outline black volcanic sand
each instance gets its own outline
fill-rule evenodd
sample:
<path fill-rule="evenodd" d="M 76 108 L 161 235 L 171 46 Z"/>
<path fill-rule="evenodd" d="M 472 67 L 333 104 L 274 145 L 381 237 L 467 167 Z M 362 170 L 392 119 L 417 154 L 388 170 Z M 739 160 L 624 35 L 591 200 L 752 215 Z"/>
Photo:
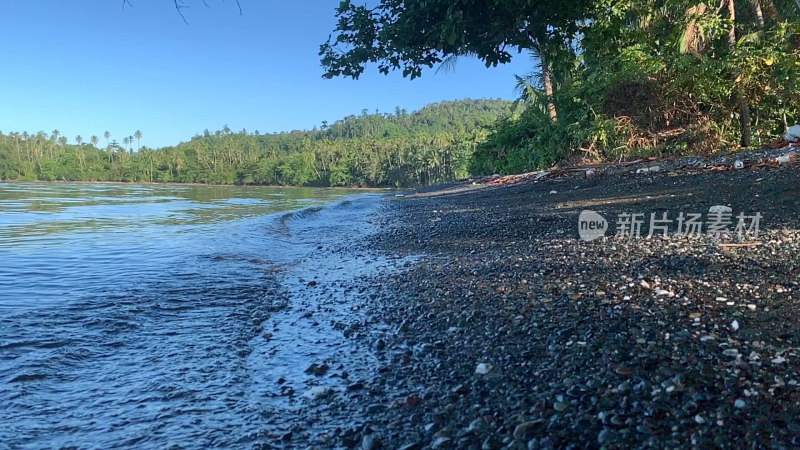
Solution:
<path fill-rule="evenodd" d="M 787 447 L 800 444 L 800 276 L 800 170 L 790 166 L 755 170 L 692 173 L 662 171 L 652 174 L 619 173 L 586 178 L 583 172 L 516 186 L 477 186 L 463 184 L 389 200 L 379 220 L 383 229 L 366 245 L 396 258 L 417 255 L 402 271 L 367 280 L 363 309 L 369 318 L 351 339 L 362 340 L 377 358 L 377 373 L 353 391 L 322 400 L 313 411 L 331 425 L 323 434 L 298 433 L 307 444 L 318 447 L 401 448 L 617 448 L 662 446 Z M 721 203 L 737 213 L 762 214 L 760 246 L 727 248 L 711 237 L 691 238 L 676 236 L 634 239 L 612 236 L 618 213 L 668 213 L 673 220 L 681 212 L 704 212 Z M 612 222 L 607 236 L 591 243 L 578 240 L 578 214 L 585 209 L 595 210 Z"/>
<path fill-rule="evenodd" d="M 418 265 L 389 280 L 373 307 L 374 317 L 394 327 L 385 338 L 385 371 L 375 382 L 378 391 L 392 392 L 386 414 L 374 420 L 370 431 L 386 446 L 493 448 L 676 446 L 782 447 L 800 443 L 800 334 L 799 255 L 800 171 L 793 168 L 769 168 L 754 171 L 601 175 L 588 180 L 582 173 L 532 184 L 507 187 L 457 187 L 395 200 L 375 246 L 393 252 L 424 255 Z M 762 213 L 762 247 L 723 248 L 711 238 L 659 237 L 651 239 L 605 238 L 589 243 L 578 240 L 577 217 L 583 208 L 598 211 L 613 223 L 620 213 L 652 213 L 707 212 L 711 205 L 729 205 L 735 212 Z M 475 372 L 481 362 L 492 369 L 484 375 Z"/>

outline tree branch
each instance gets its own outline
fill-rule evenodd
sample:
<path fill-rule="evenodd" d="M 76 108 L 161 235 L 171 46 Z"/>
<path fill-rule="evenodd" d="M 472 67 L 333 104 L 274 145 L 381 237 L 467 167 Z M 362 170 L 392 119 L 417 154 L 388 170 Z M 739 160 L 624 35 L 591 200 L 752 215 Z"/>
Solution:
<path fill-rule="evenodd" d="M 240 16 L 244 14 L 243 13 L 242 7 L 240 3 L 240 0 L 235 0 L 235 3 L 237 7 L 239 10 Z"/>
<path fill-rule="evenodd" d="M 185 17 L 182 11 L 182 9 L 188 7 L 188 6 L 183 4 L 181 0 L 173 0 L 174 2 L 175 8 L 178 13 L 185 24 L 188 25 L 188 22 Z"/>
<path fill-rule="evenodd" d="M 185 7 L 186 8 L 190 7 L 190 5 L 185 4 L 183 0 L 172 0 L 175 8 L 184 23 L 188 26 L 188 22 L 182 11 Z M 235 3 L 239 11 L 240 16 L 243 15 L 243 9 L 241 5 L 240 0 L 235 0 Z M 122 0 L 122 8 L 124 12 L 125 6 L 133 7 L 133 4 L 128 0 Z M 205 7 L 209 8 L 210 6 L 206 0 L 201 0 Z"/>

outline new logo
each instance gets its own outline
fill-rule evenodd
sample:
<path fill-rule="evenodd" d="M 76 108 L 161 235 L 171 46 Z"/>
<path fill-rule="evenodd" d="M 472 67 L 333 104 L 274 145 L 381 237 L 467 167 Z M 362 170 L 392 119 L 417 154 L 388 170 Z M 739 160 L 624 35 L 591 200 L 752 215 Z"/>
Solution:
<path fill-rule="evenodd" d="M 579 235 L 582 240 L 587 242 L 595 240 L 605 235 L 605 234 L 608 229 L 608 222 L 604 217 L 596 212 L 588 210 L 584 210 L 579 214 L 578 229 Z"/>

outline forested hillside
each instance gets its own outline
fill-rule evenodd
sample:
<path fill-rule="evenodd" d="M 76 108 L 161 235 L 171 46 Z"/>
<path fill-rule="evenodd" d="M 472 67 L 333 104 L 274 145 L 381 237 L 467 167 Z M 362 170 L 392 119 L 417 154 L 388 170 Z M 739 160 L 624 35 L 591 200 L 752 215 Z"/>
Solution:
<path fill-rule="evenodd" d="M 511 114 L 513 103 L 501 100 L 469 100 L 435 103 L 411 114 L 399 108 L 391 113 L 370 113 L 365 109 L 360 116 L 350 116 L 331 124 L 324 123 L 312 130 L 270 134 L 250 133 L 245 130 L 233 132 L 226 126 L 220 131 L 204 133 L 176 146 L 157 149 L 142 148 L 135 151 L 133 147 L 141 136 L 140 132 L 124 138 L 121 146 L 105 132 L 104 148 L 95 135 L 86 142 L 78 135 L 72 145 L 57 129 L 50 133 L 0 133 L 0 180 L 48 180 L 200 183 L 335 186 L 414 186 L 447 181 L 467 176 L 469 161 L 477 145 L 486 138 L 488 126 Z"/>
<path fill-rule="evenodd" d="M 501 122 L 478 148 L 470 168 L 474 174 L 521 172 L 579 160 L 621 160 L 647 155 L 663 156 L 768 146 L 780 138 L 789 126 L 800 123 L 800 0 L 723 0 L 712 2 L 689 0 L 513 0 L 486 2 L 438 0 L 380 0 L 375 6 L 344 0 L 337 9 L 337 25 L 329 40 L 321 45 L 320 54 L 326 77 L 358 77 L 369 68 L 386 74 L 396 69 L 412 79 L 437 66 L 446 65 L 465 55 L 479 58 L 489 66 L 506 63 L 517 57 L 531 58 L 532 71 L 518 76 L 517 85 L 526 112 Z M 427 32 L 419 34 L 417 25 L 425 23 Z"/>
<path fill-rule="evenodd" d="M 123 147 L 107 140 L 101 149 L 96 137 L 70 145 L 58 132 L 0 135 L 0 179 L 93 180 L 337 186 L 413 186 L 442 182 L 473 175 L 522 172 L 578 161 L 615 161 L 649 155 L 663 156 L 769 146 L 800 118 L 800 0 L 722 0 L 714 4 L 690 0 L 604 0 L 469 2 L 442 0 L 383 0 L 373 9 L 346 0 L 339 3 L 337 29 L 319 49 L 325 77 L 358 77 L 371 64 L 384 74 L 397 69 L 413 79 L 432 67 L 448 64 L 465 55 L 482 59 L 489 67 L 520 57 L 531 57 L 532 73 L 517 76 L 520 111 L 512 111 L 512 103 L 499 100 L 467 100 L 434 104 L 415 112 L 372 113 L 368 111 L 308 130 L 265 135 L 228 129 L 204 133 L 174 147 L 129 152 L 137 134 L 124 138 Z M 418 23 L 429 24 L 429 33 L 417 33 Z"/>

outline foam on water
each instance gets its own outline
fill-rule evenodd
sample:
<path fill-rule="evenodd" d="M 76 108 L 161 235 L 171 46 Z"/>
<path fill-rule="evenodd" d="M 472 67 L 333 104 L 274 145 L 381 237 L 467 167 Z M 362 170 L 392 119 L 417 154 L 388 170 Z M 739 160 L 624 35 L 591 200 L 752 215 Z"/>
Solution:
<path fill-rule="evenodd" d="M 332 191 L 170 186 L 75 185 L 43 183 L 0 185 L 0 405 L 0 447 L 146 447 L 243 445 L 268 440 L 286 426 L 301 405 L 296 397 L 285 395 L 287 386 L 300 393 L 322 382 L 303 373 L 310 362 L 341 361 L 358 351 L 334 325 L 358 323 L 357 305 L 364 293 L 345 289 L 346 281 L 385 263 L 379 255 L 349 255 L 319 249 L 370 233 L 366 219 L 375 210 L 380 195 Z M 314 293 L 310 281 L 330 287 L 324 294 Z"/>

